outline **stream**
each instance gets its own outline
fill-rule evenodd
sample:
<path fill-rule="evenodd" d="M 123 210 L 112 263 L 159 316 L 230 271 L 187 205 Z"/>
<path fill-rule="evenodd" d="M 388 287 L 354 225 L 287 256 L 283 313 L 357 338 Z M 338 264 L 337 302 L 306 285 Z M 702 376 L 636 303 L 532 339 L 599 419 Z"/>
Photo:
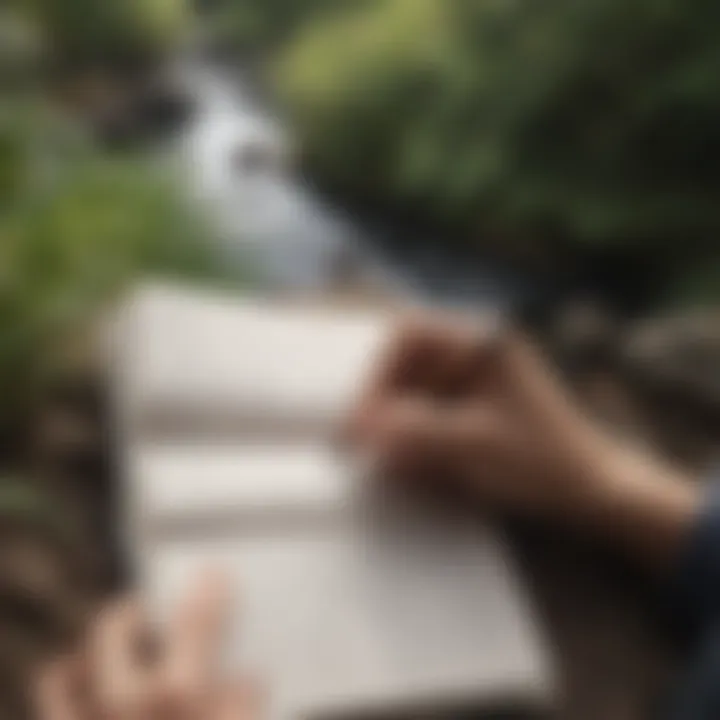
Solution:
<path fill-rule="evenodd" d="M 458 306 L 500 306 L 514 301 L 523 288 L 520 282 L 495 268 L 479 266 L 443 250 L 436 238 L 413 238 L 413 242 L 395 242 L 404 230 L 349 215 L 313 192 L 292 167 L 291 132 L 255 97 L 250 85 L 238 72 L 206 60 L 188 59 L 178 62 L 173 71 L 184 91 L 192 98 L 195 110 L 173 143 L 171 154 L 178 161 L 190 195 L 208 211 L 218 231 L 220 248 L 229 263 L 248 264 L 266 287 L 280 290 L 317 292 L 348 289 L 398 295 L 420 302 Z"/>

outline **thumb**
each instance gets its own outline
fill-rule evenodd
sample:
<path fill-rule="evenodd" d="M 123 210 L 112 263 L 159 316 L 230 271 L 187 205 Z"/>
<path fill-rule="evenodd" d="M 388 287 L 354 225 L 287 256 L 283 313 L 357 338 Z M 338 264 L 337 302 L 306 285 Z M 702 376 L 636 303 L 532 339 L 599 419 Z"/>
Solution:
<path fill-rule="evenodd" d="M 249 678 L 242 678 L 240 682 L 222 688 L 214 700 L 213 712 L 210 713 L 211 720 L 263 720 L 267 715 L 265 704 L 265 696 L 260 684 Z"/>

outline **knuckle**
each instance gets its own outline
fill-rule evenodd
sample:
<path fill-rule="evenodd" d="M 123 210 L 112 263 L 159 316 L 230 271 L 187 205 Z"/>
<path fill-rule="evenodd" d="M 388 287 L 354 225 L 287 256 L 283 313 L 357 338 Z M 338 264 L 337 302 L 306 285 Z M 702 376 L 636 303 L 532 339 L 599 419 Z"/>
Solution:
<path fill-rule="evenodd" d="M 435 325 L 430 318 L 426 315 L 418 313 L 411 313 L 398 320 L 395 331 L 395 336 L 399 345 L 403 347 L 408 347 L 413 348 L 425 345 L 434 332 Z"/>

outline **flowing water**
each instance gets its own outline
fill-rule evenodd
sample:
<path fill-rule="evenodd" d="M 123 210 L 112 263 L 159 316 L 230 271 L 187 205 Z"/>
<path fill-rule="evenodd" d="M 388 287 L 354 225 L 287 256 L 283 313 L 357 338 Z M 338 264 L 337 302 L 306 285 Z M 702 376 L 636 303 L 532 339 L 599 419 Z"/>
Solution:
<path fill-rule="evenodd" d="M 441 250 L 439 242 L 392 243 L 396 228 L 373 225 L 331 206 L 314 192 L 292 169 L 289 131 L 254 97 L 249 84 L 228 68 L 198 59 L 179 63 L 175 73 L 196 106 L 191 119 L 183 129 L 173 152 L 181 161 L 180 170 L 186 177 L 189 192 L 209 211 L 219 231 L 221 247 L 229 262 L 248 263 L 266 285 L 278 289 L 318 291 L 346 286 L 453 305 L 497 305 L 510 301 L 518 292 L 517 282 L 488 267 L 479 267 Z M 399 253 L 388 250 L 399 245 L 406 249 Z"/>

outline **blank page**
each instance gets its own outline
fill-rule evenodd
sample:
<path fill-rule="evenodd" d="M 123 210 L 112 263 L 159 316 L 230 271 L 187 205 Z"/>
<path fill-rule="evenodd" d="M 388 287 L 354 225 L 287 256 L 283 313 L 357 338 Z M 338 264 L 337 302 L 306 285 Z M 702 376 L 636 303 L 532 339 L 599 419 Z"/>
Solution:
<path fill-rule="evenodd" d="M 200 433 L 203 423 L 222 431 L 222 424 L 252 433 L 276 426 L 302 432 L 305 428 L 330 427 L 345 412 L 388 336 L 390 317 L 358 311 L 339 314 L 328 310 L 272 306 L 268 301 L 205 297 L 165 289 L 148 289 L 127 307 L 124 319 L 121 372 L 132 412 L 141 417 L 171 416 L 179 423 L 195 421 Z"/>
<path fill-rule="evenodd" d="M 264 673 L 273 695 L 272 717 L 291 720 L 452 707 L 474 708 L 505 699 L 522 706 L 543 707 L 551 697 L 550 671 L 534 619 L 503 542 L 491 528 L 463 515 L 442 513 L 394 498 L 368 497 L 350 465 L 333 453 L 324 437 L 357 394 L 387 337 L 390 318 L 369 314 L 343 314 L 266 306 L 257 301 L 227 301 L 174 291 L 143 292 L 129 308 L 119 336 L 118 394 L 131 551 L 140 581 L 162 614 L 201 565 L 221 564 L 237 582 L 242 616 L 228 636 L 227 661 L 234 667 L 247 662 Z M 154 423 L 158 409 L 179 423 Z"/>
<path fill-rule="evenodd" d="M 382 531 L 356 520 L 304 524 L 298 519 L 291 525 L 250 525 L 230 534 L 208 532 L 203 534 L 164 533 L 148 540 L 143 560 L 146 587 L 162 613 L 197 571 L 208 564 L 228 568 L 236 585 L 242 613 L 230 627 L 226 659 L 231 667 L 250 666 L 265 676 L 273 695 L 273 716 L 293 718 L 357 715 L 452 707 L 481 708 L 488 702 L 508 701 L 513 704 L 542 707 L 550 696 L 545 663 L 529 612 L 495 536 L 485 528 L 452 522 L 442 526 L 435 518 L 426 524 L 394 522 Z"/>

